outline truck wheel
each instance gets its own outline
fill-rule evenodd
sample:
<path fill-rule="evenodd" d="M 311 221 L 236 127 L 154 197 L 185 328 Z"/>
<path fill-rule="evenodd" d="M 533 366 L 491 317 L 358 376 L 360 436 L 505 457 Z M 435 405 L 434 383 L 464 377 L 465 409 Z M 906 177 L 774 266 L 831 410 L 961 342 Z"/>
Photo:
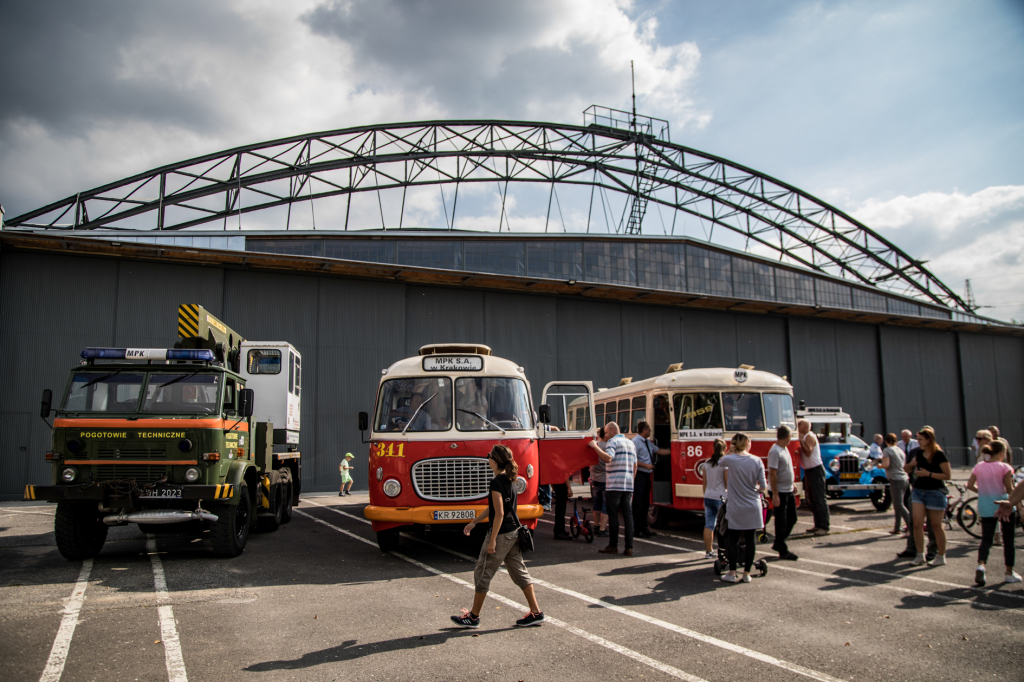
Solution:
<path fill-rule="evenodd" d="M 293 505 L 292 496 L 292 482 L 290 476 L 282 476 L 283 504 L 282 508 L 281 519 L 282 524 L 290 522 L 292 518 Z"/>
<path fill-rule="evenodd" d="M 885 512 L 890 508 L 892 500 L 891 499 L 891 493 L 888 486 L 882 491 L 875 490 L 870 493 L 870 499 L 875 509 L 879 512 Z"/>
<path fill-rule="evenodd" d="M 269 501 L 269 511 L 257 515 L 257 530 L 261 532 L 273 532 L 278 529 L 282 521 L 283 508 L 284 502 L 282 493 L 284 488 L 281 475 L 276 471 L 270 471 L 265 478 L 260 480 L 261 492 L 264 499 Z"/>
<path fill-rule="evenodd" d="M 380 549 L 384 552 L 389 552 L 398 549 L 400 537 L 400 530 L 397 528 L 394 528 L 376 532 L 377 541 Z"/>
<path fill-rule="evenodd" d="M 70 561 L 79 561 L 97 556 L 105 543 L 108 527 L 101 519 L 94 503 L 58 502 L 54 523 L 56 543 L 60 554 Z"/>
<path fill-rule="evenodd" d="M 218 516 L 218 520 L 211 525 L 211 540 L 215 556 L 228 558 L 235 557 L 241 554 L 245 547 L 252 523 L 254 512 L 250 499 L 248 487 L 243 480 L 238 487 L 239 495 L 238 505 L 221 504 L 210 510 Z"/>

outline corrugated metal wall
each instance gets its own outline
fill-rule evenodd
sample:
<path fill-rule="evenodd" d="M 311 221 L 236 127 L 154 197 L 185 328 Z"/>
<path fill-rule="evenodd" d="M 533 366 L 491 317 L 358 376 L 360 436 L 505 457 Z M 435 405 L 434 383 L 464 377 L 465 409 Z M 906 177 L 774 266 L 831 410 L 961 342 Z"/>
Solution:
<path fill-rule="evenodd" d="M 338 483 L 337 466 L 344 452 L 366 453 L 355 424 L 358 411 L 371 411 L 381 370 L 429 342 L 484 342 L 525 368 L 537 402 L 545 383 L 555 380 L 592 380 L 596 388 L 616 386 L 622 377 L 644 378 L 661 373 L 671 363 L 684 361 L 686 367 L 751 365 L 791 378 L 797 397 L 812 405 L 840 405 L 865 424 L 867 433 L 933 424 L 949 446 L 965 444 L 969 432 L 996 422 L 1013 444 L 1024 444 L 1024 339 L 849 323 L 498 292 L 489 292 L 336 278 L 20 252 L 5 249 L 0 260 L 0 498 L 19 498 L 25 483 L 49 480 L 43 455 L 49 444 L 49 430 L 38 417 L 39 394 L 47 386 L 60 393 L 82 347 L 102 345 L 166 346 L 176 339 L 176 306 L 183 302 L 201 303 L 250 339 L 289 340 L 302 352 L 304 489 L 330 490 Z M 365 471 L 356 475 L 357 488 L 365 487 Z"/>

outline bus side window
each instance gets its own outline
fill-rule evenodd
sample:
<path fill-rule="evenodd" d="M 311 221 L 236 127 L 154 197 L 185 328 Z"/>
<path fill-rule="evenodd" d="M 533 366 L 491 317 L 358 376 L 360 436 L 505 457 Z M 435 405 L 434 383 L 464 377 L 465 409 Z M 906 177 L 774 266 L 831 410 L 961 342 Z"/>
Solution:
<path fill-rule="evenodd" d="M 630 422 L 630 433 L 638 433 L 637 426 L 640 421 L 647 421 L 646 412 L 646 398 L 645 394 L 640 396 L 637 396 L 632 399 L 632 412 Z"/>
<path fill-rule="evenodd" d="M 719 430 L 723 428 L 722 411 L 717 393 L 692 393 L 688 394 L 676 394 L 678 425 L 679 430 L 693 430 L 712 429 Z"/>
<path fill-rule="evenodd" d="M 595 405 L 595 410 L 596 426 L 599 428 L 603 427 L 604 423 L 604 404 Z"/>
<path fill-rule="evenodd" d="M 669 403 L 667 394 L 654 395 L 653 404 L 653 434 L 660 447 L 667 447 L 671 439 L 671 416 L 669 410 Z"/>
<path fill-rule="evenodd" d="M 630 419 L 630 405 L 631 403 L 629 399 L 622 399 L 618 401 L 618 416 L 616 420 L 622 433 L 626 433 L 629 432 Z"/>

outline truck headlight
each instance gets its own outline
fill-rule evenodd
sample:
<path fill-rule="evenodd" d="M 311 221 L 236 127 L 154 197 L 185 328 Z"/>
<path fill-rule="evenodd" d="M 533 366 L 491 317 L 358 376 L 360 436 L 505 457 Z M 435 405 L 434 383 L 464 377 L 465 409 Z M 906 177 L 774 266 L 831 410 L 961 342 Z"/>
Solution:
<path fill-rule="evenodd" d="M 201 473 L 199 469 L 195 467 L 190 467 L 185 470 L 184 476 L 185 480 L 189 483 L 194 483 L 200 479 Z"/>
<path fill-rule="evenodd" d="M 63 469 L 61 473 L 61 479 L 65 482 L 70 482 L 74 481 L 77 475 L 77 468 L 70 466 Z"/>
<path fill-rule="evenodd" d="M 525 478 L 521 476 L 516 478 L 515 487 L 517 495 L 522 494 L 526 491 L 527 487 L 527 483 Z"/>
<path fill-rule="evenodd" d="M 402 487 L 399 481 L 395 479 L 389 479 L 383 483 L 383 492 L 389 497 L 397 497 L 401 492 Z"/>
<path fill-rule="evenodd" d="M 840 471 L 841 465 L 838 458 L 832 460 L 829 464 L 830 469 L 833 473 L 837 473 Z"/>

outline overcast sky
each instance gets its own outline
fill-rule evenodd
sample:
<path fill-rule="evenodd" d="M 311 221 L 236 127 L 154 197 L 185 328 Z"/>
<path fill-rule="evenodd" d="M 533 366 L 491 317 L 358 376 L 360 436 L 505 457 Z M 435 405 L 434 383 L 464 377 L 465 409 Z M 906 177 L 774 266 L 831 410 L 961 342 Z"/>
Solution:
<path fill-rule="evenodd" d="M 639 110 L 671 121 L 673 140 L 776 176 L 847 211 L 920 259 L 958 293 L 969 276 L 986 315 L 1024 320 L 1024 3 L 1019 0 L 834 2 L 665 0 L 399 1 L 390 0 L 226 2 L 0 1 L 0 199 L 9 217 L 77 192 L 170 162 L 243 144 L 308 132 L 372 123 L 443 118 L 493 118 L 582 123 L 581 111 L 592 103 L 624 108 L 630 103 L 629 59 L 636 62 Z M 443 226 L 437 203 L 420 214 Z"/>

